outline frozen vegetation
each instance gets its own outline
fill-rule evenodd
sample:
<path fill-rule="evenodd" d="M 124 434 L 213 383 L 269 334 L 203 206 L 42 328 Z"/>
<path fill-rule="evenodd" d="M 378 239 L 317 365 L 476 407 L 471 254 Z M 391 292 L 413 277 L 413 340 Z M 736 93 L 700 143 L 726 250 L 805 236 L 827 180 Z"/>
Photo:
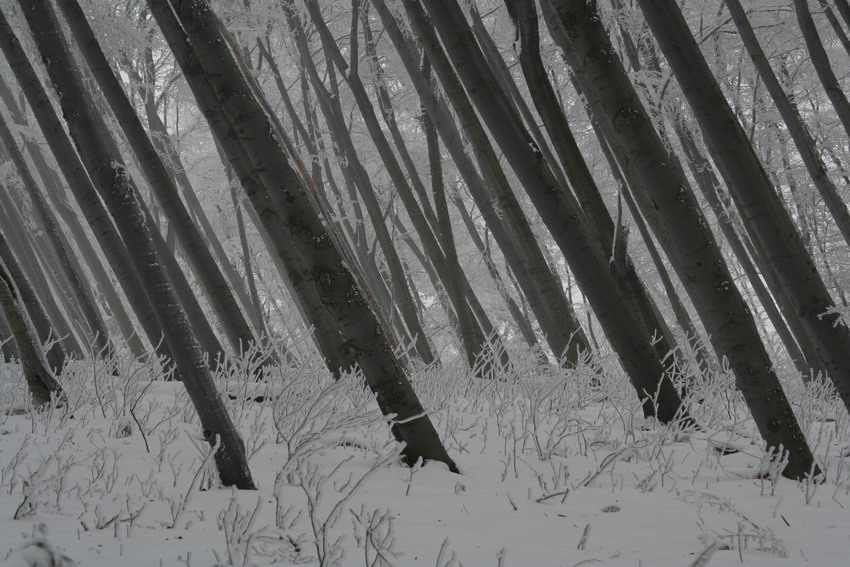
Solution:
<path fill-rule="evenodd" d="M 788 379 L 785 386 L 823 475 L 801 483 L 781 478 L 782 455 L 767 454 L 730 376 L 721 372 L 690 385 L 688 405 L 700 429 L 663 425 L 643 418 L 631 387 L 612 361 L 566 370 L 539 366 L 532 358 L 513 353 L 516 373 L 482 380 L 457 363 L 412 371 L 414 385 L 462 474 L 452 474 L 442 465 L 406 466 L 373 397 L 353 375 L 336 383 L 315 363 L 273 371 L 262 384 L 245 380 L 253 368 L 235 360 L 215 376 L 243 438 L 258 491 L 234 491 L 219 485 L 194 411 L 180 382 L 164 381 L 159 367 L 121 360 L 72 363 L 61 377 L 68 402 L 36 413 L 26 410 L 28 395 L 18 366 L 0 366 L 0 563 L 3 567 L 75 565 L 92 567 L 253 565 L 428 566 L 574 566 L 821 565 L 843 565 L 850 540 L 846 507 L 850 506 L 850 424 L 847 413 L 828 388 Z"/>

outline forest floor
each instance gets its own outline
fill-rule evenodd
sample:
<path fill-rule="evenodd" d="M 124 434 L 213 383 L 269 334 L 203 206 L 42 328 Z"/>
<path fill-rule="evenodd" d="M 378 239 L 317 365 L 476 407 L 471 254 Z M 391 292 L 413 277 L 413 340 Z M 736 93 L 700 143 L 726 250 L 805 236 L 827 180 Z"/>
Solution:
<path fill-rule="evenodd" d="M 244 381 L 239 367 L 219 374 L 219 386 L 228 392 L 228 406 L 244 438 L 258 491 L 233 491 L 218 484 L 190 402 L 180 383 L 159 381 L 156 368 L 119 362 L 113 376 L 102 364 L 74 363 L 61 377 L 69 399 L 63 407 L 37 413 L 22 412 L 27 398 L 19 368 L 8 364 L 0 369 L 0 566 L 59 565 L 60 552 L 84 567 L 256 565 L 427 566 L 634 566 L 655 567 L 701 565 L 846 565 L 850 540 L 850 419 L 828 389 L 788 379 L 789 395 L 826 478 L 799 483 L 778 476 L 782 461 L 766 453 L 730 377 L 721 373 L 693 387 L 690 407 L 701 429 L 689 430 L 644 419 L 626 381 L 617 371 L 605 376 L 602 388 L 591 369 L 544 371 L 520 360 L 523 371 L 511 378 L 480 380 L 454 365 L 415 372 L 414 383 L 461 474 L 435 463 L 409 468 L 398 462 L 398 448 L 369 393 L 352 378 L 332 383 L 323 371 L 310 365 L 283 371 L 261 384 Z"/>

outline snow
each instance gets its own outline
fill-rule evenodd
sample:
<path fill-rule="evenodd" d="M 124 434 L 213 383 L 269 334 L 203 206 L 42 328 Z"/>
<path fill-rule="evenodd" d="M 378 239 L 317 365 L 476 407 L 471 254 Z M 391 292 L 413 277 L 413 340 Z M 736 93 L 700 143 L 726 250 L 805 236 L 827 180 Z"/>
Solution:
<path fill-rule="evenodd" d="M 103 375 L 104 364 L 75 363 L 61 379 L 69 395 L 67 406 L 36 413 L 0 412 L 0 566 L 78 565 L 91 567 L 253 565 L 324 565 L 611 566 L 764 565 L 844 565 L 850 538 L 850 459 L 847 412 L 826 388 L 788 382 L 789 395 L 827 479 L 822 484 L 762 475 L 779 466 L 763 450 L 739 395 L 731 390 L 731 376 L 715 376 L 695 392 L 707 401 L 691 406 L 703 429 L 689 432 L 644 419 L 623 377 L 613 372 L 600 392 L 589 369 L 544 372 L 522 359 L 514 379 L 480 381 L 455 365 L 415 372 L 415 386 L 462 474 L 453 474 L 437 462 L 409 468 L 398 462 L 399 450 L 368 392 L 353 377 L 334 384 L 317 366 L 285 370 L 265 384 L 244 384 L 236 370 L 217 379 L 245 442 L 258 491 L 236 491 L 219 485 L 210 472 L 209 448 L 197 439 L 199 425 L 180 383 L 155 381 L 157 368 L 121 363 L 119 376 Z M 19 368 L 0 365 L 0 400 L 5 408 L 18 407 L 27 398 Z"/>

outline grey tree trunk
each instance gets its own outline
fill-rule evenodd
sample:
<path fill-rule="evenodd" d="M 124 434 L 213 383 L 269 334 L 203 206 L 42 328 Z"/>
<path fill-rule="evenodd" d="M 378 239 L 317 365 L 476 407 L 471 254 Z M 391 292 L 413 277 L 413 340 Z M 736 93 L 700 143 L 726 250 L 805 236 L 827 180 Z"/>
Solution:
<path fill-rule="evenodd" d="M 834 325 L 832 319 L 822 316 L 834 303 L 793 222 L 771 183 L 744 131 L 727 102 L 689 30 L 675 0 L 659 0 L 652 2 L 640 0 L 641 7 L 683 91 L 699 122 L 708 148 L 730 191 L 752 240 L 765 252 L 765 261 L 773 266 L 819 355 L 822 364 L 827 371 L 846 407 L 850 410 L 850 329 L 842 325 Z"/>
<path fill-rule="evenodd" d="M 413 83 L 422 104 L 430 116 L 448 152 L 455 163 L 480 212 L 521 285 L 524 293 L 554 355 L 557 359 L 572 363 L 578 362 L 581 351 L 590 351 L 590 345 L 556 275 L 550 269 L 522 210 L 514 195 L 494 149 L 449 62 L 441 52 L 430 55 L 430 61 L 457 113 L 463 135 L 456 124 L 446 103 L 436 96 L 428 79 L 419 69 L 419 60 L 409 39 L 405 37 L 383 0 L 374 0 L 373 4 Z M 481 170 L 480 174 L 465 146 L 464 139 L 468 139 Z"/>
<path fill-rule="evenodd" d="M 793 0 L 798 23 L 810 56 L 812 64 L 843 126 L 846 135 L 850 139 L 850 104 L 836 76 L 820 38 L 808 6 L 808 0 Z"/>
<path fill-rule="evenodd" d="M 202 351 L 154 246 L 150 227 L 139 206 L 139 196 L 120 155 L 113 152 L 114 140 L 87 93 L 78 73 L 79 69 L 71 58 L 71 50 L 61 32 L 58 19 L 48 1 L 35 0 L 24 5 L 24 13 L 43 61 L 59 98 L 66 121 L 78 152 L 101 196 L 115 219 L 140 279 L 144 284 L 187 391 L 200 418 L 204 437 L 211 445 L 219 445 L 214 458 L 223 484 L 253 490 L 254 485 L 247 463 L 242 442 L 216 389 Z"/>
<path fill-rule="evenodd" d="M 0 311 L 0 344 L 0 354 L 3 362 L 10 362 L 19 357 L 12 330 L 4 313 L 5 312 Z"/>
<path fill-rule="evenodd" d="M 237 353 L 245 352 L 256 339 L 241 311 L 234 295 L 188 211 L 180 198 L 178 189 L 156 150 L 102 51 L 79 5 L 76 0 L 60 0 L 58 3 L 73 34 L 100 88 L 116 117 L 133 150 L 159 205 L 169 221 L 169 230 L 173 230 L 178 239 L 195 276 L 211 305 L 232 349 Z M 217 353 L 210 352 L 211 357 Z"/>
<path fill-rule="evenodd" d="M 459 75 L 483 119 L 520 181 L 570 266 L 584 293 L 588 296 L 610 342 L 620 358 L 641 400 L 645 414 L 669 422 L 682 416 L 683 411 L 681 400 L 672 382 L 665 378 L 664 368 L 651 346 L 651 340 L 624 301 L 618 285 L 609 270 L 607 259 L 603 258 L 596 238 L 578 204 L 572 196 L 561 188 L 504 92 L 500 89 L 475 41 L 459 6 L 446 0 L 424 0 L 432 18 L 428 22 L 420 4 L 411 0 L 405 0 L 404 4 L 412 27 L 424 46 L 445 88 L 444 74 L 440 75 L 438 60 L 442 53 L 434 29 L 438 32 Z"/>
<path fill-rule="evenodd" d="M 123 303 L 104 266 L 97 254 L 82 226 L 76 212 L 71 209 L 64 197 L 57 174 L 49 164 L 39 145 L 29 139 L 22 139 L 24 145 L 38 173 L 53 208 L 69 229 L 72 237 L 78 248 L 97 285 L 97 289 L 103 296 L 110 311 L 109 315 L 115 320 L 125 342 L 134 356 L 140 359 L 145 356 L 145 347 L 136 331 Z M 0 95 L 15 122 L 20 126 L 30 127 L 7 85 L 0 79 Z"/>
<path fill-rule="evenodd" d="M 345 265 L 307 197 L 308 172 L 296 160 L 297 174 L 283 148 L 280 131 L 247 81 L 234 58 L 238 51 L 229 49 L 219 21 L 205 2 L 189 0 L 174 6 L 186 34 L 185 38 L 174 38 L 180 28 L 165 0 L 149 0 L 149 4 L 162 29 L 167 28 L 169 44 L 179 43 L 178 50 L 186 50 L 185 41 L 190 40 L 197 56 L 197 67 L 178 57 L 188 80 L 192 86 L 209 79 L 209 85 L 220 98 L 220 108 L 210 108 L 208 99 L 199 96 L 199 102 L 213 129 L 229 156 L 244 185 L 252 183 L 252 174 L 256 172 L 266 188 L 273 194 L 274 203 L 283 215 L 283 225 L 291 240 L 282 244 L 297 245 L 294 249 L 302 259 L 302 269 L 291 276 L 316 282 L 323 303 L 336 319 L 347 347 L 353 354 L 382 411 L 388 415 L 394 415 L 392 430 L 397 439 L 406 443 L 403 453 L 408 463 L 414 464 L 419 458 L 444 462 L 454 471 L 458 470 L 448 455 L 396 357 L 375 315 L 369 308 L 354 278 Z M 240 147 L 228 146 L 221 120 L 213 116 L 220 112 L 230 123 Z M 261 139 L 256 137 L 257 132 L 263 132 Z"/>
<path fill-rule="evenodd" d="M 768 59 L 760 45 L 753 29 L 739 0 L 726 0 L 726 4 L 746 48 L 771 97 L 774 102 L 803 161 L 809 174 L 837 225 L 847 245 L 850 246 L 850 212 L 831 179 L 818 151 L 815 141 L 805 124 L 796 105 L 788 97 L 771 67 Z"/>
<path fill-rule="evenodd" d="M 321 37 L 324 48 L 329 57 L 344 75 L 376 147 L 411 220 L 425 250 L 445 287 L 461 327 L 461 335 L 471 368 L 475 366 L 480 356 L 487 356 L 490 329 L 483 329 L 472 319 L 459 288 L 455 289 L 447 281 L 459 273 L 460 267 L 450 263 L 445 250 L 441 250 L 421 207 L 416 201 L 413 191 L 379 124 L 376 114 L 360 77 L 358 67 L 350 68 L 343 58 L 323 20 L 318 4 L 308 0 L 307 7 Z M 386 229 L 381 218 L 376 219 L 364 193 L 364 201 L 379 237 Z M 413 299 L 404 298 L 402 313 L 414 312 Z M 413 317 L 407 314 L 405 321 Z M 415 169 L 412 173 L 418 179 Z"/>
<path fill-rule="evenodd" d="M 91 286 L 87 281 L 79 263 L 70 249 L 53 213 L 48 207 L 44 196 L 31 173 L 29 167 L 15 141 L 4 116 L 0 112 L 0 139 L 11 157 L 31 203 L 50 241 L 52 247 L 59 261 L 59 267 L 68 279 L 73 298 L 82 313 L 89 332 L 90 345 L 99 353 L 107 354 L 112 348 L 108 331 L 99 308 L 90 292 Z"/>
<path fill-rule="evenodd" d="M 593 177 L 572 134 L 571 129 L 549 80 L 540 54 L 538 20 L 534 4 L 517 0 L 506 0 L 506 5 L 516 28 L 519 49 L 518 56 L 532 98 L 559 159 L 564 168 L 571 187 L 589 221 L 589 225 L 596 230 L 603 253 L 614 251 L 619 259 L 612 262 L 613 272 L 619 279 L 622 291 L 634 312 L 645 326 L 649 335 L 660 333 L 662 340 L 655 342 L 654 349 L 662 360 L 669 355 L 678 356 L 676 342 L 665 320 L 659 316 L 660 311 L 636 271 L 634 263 L 626 251 L 625 229 L 616 225 L 602 198 L 601 191 Z M 667 296 L 675 311 L 677 296 Z M 679 310 L 679 323 L 685 322 Z M 686 334 L 695 331 L 685 327 Z"/>
<path fill-rule="evenodd" d="M 637 200 L 644 214 L 649 214 L 643 206 L 651 200 L 661 225 L 653 228 L 705 325 L 718 356 L 726 358 L 762 436 L 771 447 L 788 451 L 790 459 L 782 474 L 800 480 L 810 474 L 816 465 L 759 335 L 751 314 L 732 277 L 678 161 L 670 160 L 666 150 L 611 44 L 595 6 L 555 0 L 553 4 L 564 33 L 555 36 L 586 96 L 595 98 L 604 110 L 605 118 L 630 158 L 628 164 L 647 199 Z"/>
<path fill-rule="evenodd" d="M 152 311 L 148 298 L 132 266 L 131 260 L 122 240 L 99 198 L 55 111 L 34 70 L 30 64 L 2 11 L 0 11 L 0 46 L 27 99 L 36 119 L 63 174 L 117 278 L 151 345 L 160 345 L 160 353 L 171 359 L 167 344 L 162 341 L 162 330 Z"/>
<path fill-rule="evenodd" d="M 55 378 L 51 370 L 40 341 L 27 313 L 15 282 L 1 257 L 0 259 L 0 303 L 14 337 L 24 376 L 30 392 L 33 404 L 39 406 L 50 403 L 52 399 L 61 397 L 63 393 L 61 386 Z"/>

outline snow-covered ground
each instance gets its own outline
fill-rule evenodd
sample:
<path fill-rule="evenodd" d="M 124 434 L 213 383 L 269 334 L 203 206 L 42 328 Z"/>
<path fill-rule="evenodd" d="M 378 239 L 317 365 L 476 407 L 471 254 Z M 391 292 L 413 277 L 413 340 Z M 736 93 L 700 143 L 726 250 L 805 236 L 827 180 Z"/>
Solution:
<path fill-rule="evenodd" d="M 60 565 L 59 553 L 89 567 L 256 565 L 584 566 L 793 565 L 846 565 L 850 541 L 850 421 L 842 406 L 823 389 L 789 382 L 790 396 L 827 480 L 797 483 L 772 474 L 782 465 L 765 453 L 730 378 L 722 375 L 696 389 L 691 407 L 702 428 L 685 432 L 644 419 L 623 376 L 606 376 L 600 391 L 589 369 L 544 374 L 521 360 L 519 378 L 481 381 L 454 365 L 415 373 L 415 386 L 462 474 L 453 474 L 438 463 L 410 469 L 397 462 L 398 448 L 369 394 L 352 378 L 335 384 L 318 368 L 287 369 L 264 384 L 245 385 L 237 370 L 218 379 L 244 438 L 258 490 L 238 492 L 220 486 L 211 474 L 209 448 L 200 440 L 197 419 L 180 383 L 155 381 L 155 368 L 120 363 L 115 377 L 102 364 L 76 363 L 62 378 L 69 400 L 66 406 L 37 414 L 15 411 L 27 398 L 18 367 L 0 365 L 0 566 Z"/>

